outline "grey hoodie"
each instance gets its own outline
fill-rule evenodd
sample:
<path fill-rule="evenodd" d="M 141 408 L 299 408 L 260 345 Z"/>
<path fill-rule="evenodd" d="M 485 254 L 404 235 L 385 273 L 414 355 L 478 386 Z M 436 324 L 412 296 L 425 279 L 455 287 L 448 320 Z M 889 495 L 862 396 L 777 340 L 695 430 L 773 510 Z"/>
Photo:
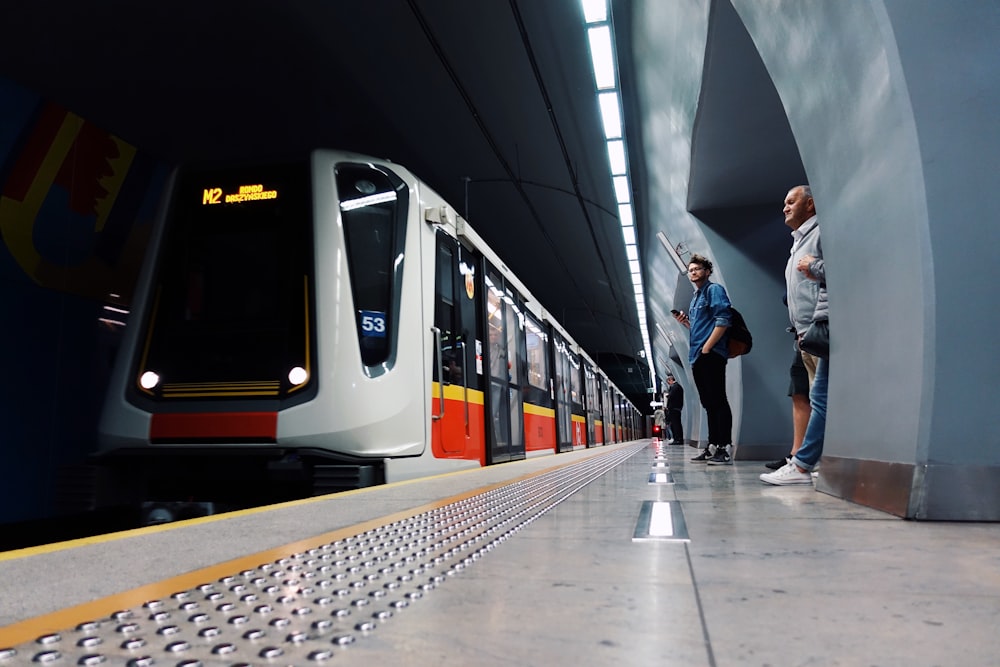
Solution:
<path fill-rule="evenodd" d="M 822 260 L 822 251 L 820 243 L 820 231 L 816 217 L 813 216 L 792 233 L 796 241 L 793 245 L 785 272 L 788 308 L 791 323 L 798 335 L 803 335 L 813 320 L 819 295 L 819 283 L 811 280 L 796 269 L 799 259 L 806 255 L 811 255 Z"/>
<path fill-rule="evenodd" d="M 813 321 L 828 320 L 828 315 L 829 311 L 827 293 L 825 282 L 825 262 L 822 257 L 818 257 L 809 264 L 809 270 L 811 274 L 817 278 L 818 290 L 818 296 L 815 310 L 812 319 Z"/>

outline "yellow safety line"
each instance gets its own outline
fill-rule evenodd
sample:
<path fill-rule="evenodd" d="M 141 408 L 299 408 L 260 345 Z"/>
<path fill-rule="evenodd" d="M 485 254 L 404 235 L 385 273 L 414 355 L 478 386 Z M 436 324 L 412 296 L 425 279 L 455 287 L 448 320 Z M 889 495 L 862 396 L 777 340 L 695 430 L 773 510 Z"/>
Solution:
<path fill-rule="evenodd" d="M 176 592 L 190 589 L 248 569 L 256 569 L 261 563 L 279 560 L 291 554 L 306 551 L 425 512 L 432 511 L 511 484 L 543 475 L 579 462 L 583 459 L 609 452 L 596 449 L 587 451 L 588 455 L 501 482 L 485 486 L 446 498 L 288 544 L 230 560 L 116 594 L 49 613 L 0 628 L 0 647 L 12 646 L 33 640 L 43 635 L 75 627 L 81 623 L 109 617 L 116 611 L 136 607 L 148 601 L 167 597 Z M 1 553 L 0 560 L 9 560 L 86 545 L 106 542 L 188 526 L 325 500 L 335 496 L 363 493 L 392 486 L 469 473 L 475 470 L 453 472 L 376 487 L 372 487 L 194 519 L 71 541 Z"/>

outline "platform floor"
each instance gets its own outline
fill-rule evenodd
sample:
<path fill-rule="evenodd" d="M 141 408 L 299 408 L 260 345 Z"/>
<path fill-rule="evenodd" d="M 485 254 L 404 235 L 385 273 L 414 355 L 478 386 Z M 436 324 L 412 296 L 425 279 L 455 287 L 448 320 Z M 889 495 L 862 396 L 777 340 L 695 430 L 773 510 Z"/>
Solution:
<path fill-rule="evenodd" d="M 688 461 L 696 450 L 641 441 L 560 455 L 105 537 L 0 554 L 0 664 L 221 665 L 639 665 L 828 665 L 865 666 L 1000 665 L 1000 524 L 921 523 L 906 521 L 802 487 L 770 487 L 757 480 L 763 464 L 749 461 L 714 468 Z M 645 501 L 668 501 L 680 509 L 689 540 L 633 539 Z M 650 474 L 668 472 L 667 483 L 650 484 Z M 668 465 L 655 468 L 659 451 Z"/>

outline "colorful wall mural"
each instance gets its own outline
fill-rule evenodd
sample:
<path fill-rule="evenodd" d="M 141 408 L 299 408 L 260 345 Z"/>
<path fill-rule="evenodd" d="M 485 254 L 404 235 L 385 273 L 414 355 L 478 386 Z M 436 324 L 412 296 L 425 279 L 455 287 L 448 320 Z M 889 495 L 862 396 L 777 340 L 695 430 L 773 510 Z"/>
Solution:
<path fill-rule="evenodd" d="M 15 522 L 72 512 L 78 500 L 66 492 L 95 446 L 96 428 L 107 380 L 122 330 L 127 322 L 129 305 L 169 166 L 76 114 L 0 78 L 0 290 L 4 326 L 0 327 L 0 461 L 4 473 L 0 491 L 0 523 Z"/>

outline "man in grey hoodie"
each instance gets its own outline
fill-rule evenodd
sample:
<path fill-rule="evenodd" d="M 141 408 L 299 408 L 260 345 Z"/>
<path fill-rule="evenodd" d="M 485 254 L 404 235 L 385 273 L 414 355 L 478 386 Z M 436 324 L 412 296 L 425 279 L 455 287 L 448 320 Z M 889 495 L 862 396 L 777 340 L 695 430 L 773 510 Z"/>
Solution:
<path fill-rule="evenodd" d="M 823 450 L 827 407 L 829 359 L 817 357 L 817 366 L 814 380 L 810 389 L 811 412 L 802 445 L 787 464 L 774 472 L 760 475 L 761 482 L 774 485 L 789 485 L 812 484 L 812 472 L 819 463 Z M 807 254 L 799 258 L 796 265 L 796 271 L 800 273 L 807 279 L 816 283 L 818 289 L 817 302 L 811 321 L 829 320 L 828 303 L 825 282 L 825 263 L 823 258 Z"/>
<path fill-rule="evenodd" d="M 785 223 L 792 231 L 793 243 L 785 272 L 789 317 L 797 339 L 801 337 L 809 327 L 813 319 L 820 288 L 817 282 L 808 278 L 798 267 L 801 259 L 806 256 L 822 259 L 823 256 L 816 210 L 810 187 L 806 185 L 800 185 L 791 189 L 786 196 L 784 208 Z M 810 385 L 814 379 L 818 358 L 803 352 L 803 360 L 809 373 Z"/>
<path fill-rule="evenodd" d="M 792 398 L 793 436 L 791 452 L 784 458 L 766 465 L 771 470 L 784 466 L 798 450 L 803 441 L 810 416 L 809 391 L 814 379 L 818 360 L 815 356 L 799 351 L 797 341 L 804 334 L 812 320 L 818 296 L 818 285 L 804 276 L 796 267 L 803 256 L 822 257 L 819 229 L 814 202 L 809 185 L 800 185 L 789 189 L 783 204 L 784 224 L 790 228 L 793 242 L 785 271 L 786 285 L 786 301 L 795 339 L 794 359 L 790 369 L 791 380 L 789 394 Z"/>

